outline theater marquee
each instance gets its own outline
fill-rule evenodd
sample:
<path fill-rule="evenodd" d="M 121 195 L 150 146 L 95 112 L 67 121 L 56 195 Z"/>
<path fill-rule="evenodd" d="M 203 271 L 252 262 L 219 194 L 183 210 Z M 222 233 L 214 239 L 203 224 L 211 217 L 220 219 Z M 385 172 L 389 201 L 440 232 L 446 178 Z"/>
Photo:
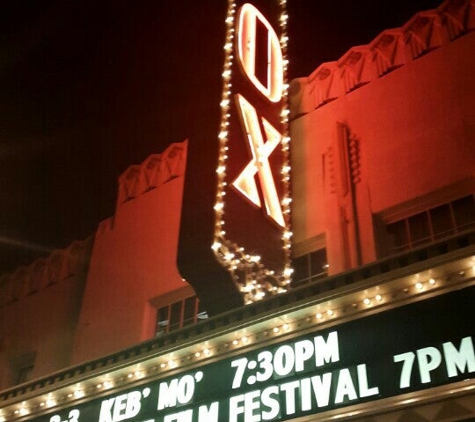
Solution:
<path fill-rule="evenodd" d="M 322 330 L 309 333 L 203 365 L 167 378 L 160 379 L 33 419 L 36 422 L 239 422 L 284 421 L 412 392 L 416 398 L 418 391 L 459 382 L 468 382 L 475 377 L 474 331 L 472 310 L 475 297 L 475 286 Z"/>
<path fill-rule="evenodd" d="M 252 302 L 263 298 L 267 295 L 285 291 L 290 279 L 291 270 L 289 264 L 290 242 L 289 151 L 286 69 L 287 18 L 285 0 L 245 2 L 230 0 L 227 17 L 227 35 L 225 43 L 225 63 L 223 73 L 223 91 L 221 105 L 221 123 L 219 157 L 217 172 L 217 194 L 215 206 L 216 219 L 213 249 L 219 260 L 232 275 L 233 279 L 245 297 L 245 302 Z"/>

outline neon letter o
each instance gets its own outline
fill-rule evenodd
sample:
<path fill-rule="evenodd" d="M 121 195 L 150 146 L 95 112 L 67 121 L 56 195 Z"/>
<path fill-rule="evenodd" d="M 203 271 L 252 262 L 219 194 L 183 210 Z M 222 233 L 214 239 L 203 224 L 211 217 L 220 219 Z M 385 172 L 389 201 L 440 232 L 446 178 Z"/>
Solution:
<path fill-rule="evenodd" d="M 268 21 L 256 7 L 246 2 L 240 9 L 238 21 L 238 57 L 247 76 L 256 88 L 272 102 L 276 103 L 282 98 L 283 84 L 283 58 L 279 40 L 274 30 Z M 267 62 L 267 87 L 256 77 L 255 71 L 256 51 L 256 28 L 258 19 L 266 27 L 268 36 L 267 43 L 267 49 L 268 53 Z"/>

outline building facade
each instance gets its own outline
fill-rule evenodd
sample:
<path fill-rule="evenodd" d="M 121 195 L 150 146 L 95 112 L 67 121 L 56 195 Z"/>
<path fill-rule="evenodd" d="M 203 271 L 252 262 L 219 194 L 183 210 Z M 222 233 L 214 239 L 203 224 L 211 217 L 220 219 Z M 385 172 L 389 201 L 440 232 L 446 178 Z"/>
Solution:
<path fill-rule="evenodd" d="M 475 421 L 475 367 L 473 314 L 475 269 L 475 44 L 475 2 L 448 0 L 435 10 L 418 13 L 402 27 L 385 31 L 367 45 L 352 48 L 338 61 L 322 64 L 310 75 L 290 83 L 292 230 L 292 282 L 288 291 L 219 313 L 209 312 L 177 269 L 177 260 L 188 142 L 171 145 L 168 149 L 127 170 L 120 178 L 115 216 L 101 223 L 93 237 L 1 277 L 0 340 L 0 420 L 50 422 L 76 421 L 197 422 L 288 420 L 303 421 Z"/>

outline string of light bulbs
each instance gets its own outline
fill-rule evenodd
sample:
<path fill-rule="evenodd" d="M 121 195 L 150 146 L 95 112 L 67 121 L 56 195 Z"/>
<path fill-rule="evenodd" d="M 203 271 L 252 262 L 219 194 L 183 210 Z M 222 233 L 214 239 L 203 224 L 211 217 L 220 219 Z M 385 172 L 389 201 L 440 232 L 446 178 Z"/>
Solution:
<path fill-rule="evenodd" d="M 246 304 L 261 300 L 270 295 L 285 293 L 290 283 L 293 271 L 290 262 L 292 236 L 291 227 L 290 166 L 290 153 L 288 83 L 287 84 L 288 62 L 287 54 L 288 40 L 287 29 L 288 15 L 286 9 L 286 0 L 279 0 L 280 14 L 279 23 L 281 35 L 279 41 L 283 57 L 283 78 L 282 107 L 281 118 L 282 137 L 281 148 L 283 160 L 283 165 L 280 172 L 283 193 L 281 203 L 285 224 L 282 234 L 282 245 L 285 265 L 282 274 L 277 274 L 273 271 L 266 268 L 261 262 L 261 257 L 245 251 L 243 247 L 226 239 L 225 222 L 224 218 L 226 204 L 225 199 L 227 184 L 226 177 L 228 154 L 229 149 L 228 144 L 230 112 L 232 91 L 232 69 L 234 58 L 234 49 L 236 5 L 235 0 L 229 0 L 226 21 L 226 37 L 224 47 L 224 65 L 222 74 L 223 86 L 221 104 L 221 114 L 220 131 L 218 137 L 220 150 L 216 172 L 217 176 L 217 190 L 214 208 L 215 214 L 215 228 L 212 249 L 219 260 L 230 273 L 233 280 L 243 295 Z"/>

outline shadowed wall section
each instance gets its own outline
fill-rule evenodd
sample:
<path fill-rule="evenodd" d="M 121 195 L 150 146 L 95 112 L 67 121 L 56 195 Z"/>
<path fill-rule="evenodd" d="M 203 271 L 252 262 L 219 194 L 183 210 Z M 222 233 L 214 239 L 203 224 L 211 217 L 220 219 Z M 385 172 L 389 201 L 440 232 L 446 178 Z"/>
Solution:
<path fill-rule="evenodd" d="M 116 351 L 154 336 L 156 310 L 151 306 L 150 301 L 158 296 L 163 295 L 186 285 L 176 268 L 176 257 L 184 173 L 186 162 L 187 141 L 171 145 L 161 154 L 151 156 L 141 164 L 129 167 L 119 178 L 119 190 L 116 213 L 113 217 L 101 223 L 96 234 L 82 310 L 76 335 L 74 361 L 78 362 Z"/>

